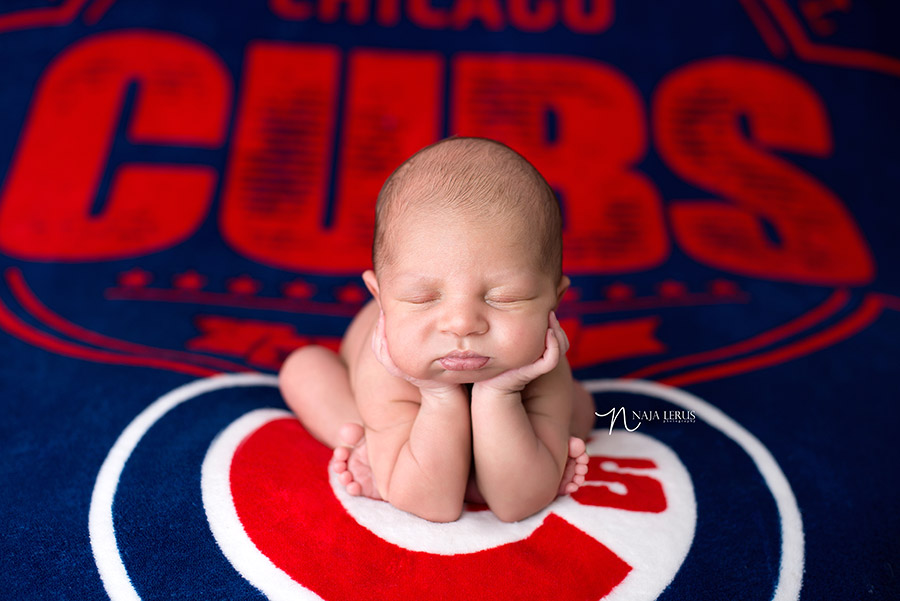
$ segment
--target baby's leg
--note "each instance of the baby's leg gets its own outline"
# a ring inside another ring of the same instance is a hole
[[[562,495],[570,494],[578,490],[584,483],[588,468],[589,457],[586,452],[586,441],[595,421],[593,397],[578,381],[574,382],[573,409],[570,425],[570,437],[568,443],[568,456],[557,494]],[[473,468],[466,490],[465,500],[470,503],[486,503],[477,485]]]
[[[350,384],[348,371],[342,359],[332,351],[323,347],[310,345],[299,349],[291,354],[282,366],[279,376],[279,382],[282,394],[286,402],[307,430],[317,439],[335,450],[329,467],[339,475],[339,479],[350,494],[379,498],[372,474],[364,438],[362,422]]]
[[[332,350],[311,344],[294,351],[285,361],[279,373],[279,385],[285,401],[307,430],[317,439],[333,449],[340,445],[339,430],[346,423],[363,424],[351,388],[347,369],[342,359]]]
[[[595,419],[593,398],[590,394],[577,380],[574,384],[573,410],[570,425],[570,434],[568,456],[563,476],[560,483],[559,495],[568,494],[576,491],[584,482],[589,458],[586,452],[585,442],[592,428]]]

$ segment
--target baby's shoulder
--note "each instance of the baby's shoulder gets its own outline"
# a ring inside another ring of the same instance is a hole
[[[410,401],[420,401],[420,390],[406,381],[391,375],[378,360],[370,345],[365,345],[360,350],[355,367],[356,373],[352,375],[351,379],[353,383],[354,393],[358,404],[375,405],[399,400]]]

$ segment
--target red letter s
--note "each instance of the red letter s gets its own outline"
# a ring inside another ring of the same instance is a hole
[[[764,150],[769,148],[826,157],[831,151],[829,123],[822,103],[812,88],[785,70],[757,62],[728,58],[707,60],[680,69],[661,84],[655,98],[654,123],[658,151],[670,168],[685,180],[731,201],[702,200],[677,202],[670,208],[674,230],[681,247],[695,259],[713,267],[749,276],[825,285],[866,284],[874,275],[873,263],[866,243],[849,212],[826,186],[796,167]],[[748,133],[742,132],[740,118],[746,117]]]

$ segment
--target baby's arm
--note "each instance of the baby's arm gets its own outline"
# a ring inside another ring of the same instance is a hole
[[[360,400],[359,409],[365,425],[368,453],[376,485],[382,498],[399,508],[431,521],[443,522],[456,520],[461,513],[471,460],[471,422],[467,394],[462,387],[412,380],[404,376],[390,360],[380,320],[373,341],[374,358],[391,374],[383,374],[382,383]]]
[[[476,476],[479,489],[493,512],[504,521],[515,521],[530,516],[549,504],[557,495],[567,458],[574,390],[570,369],[563,355],[567,344],[565,336],[553,316],[543,356],[533,364],[475,385],[473,389],[471,411]]]

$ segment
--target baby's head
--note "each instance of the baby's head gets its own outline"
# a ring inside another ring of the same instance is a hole
[[[373,259],[376,275],[392,263],[395,237],[405,227],[415,227],[423,213],[440,213],[443,219],[468,221],[475,224],[489,221],[498,226],[497,236],[520,236],[545,271],[557,282],[562,278],[562,249],[561,216],[558,202],[552,190],[538,171],[523,157],[504,144],[483,138],[454,137],[440,141],[419,151],[402,164],[385,182],[377,199]]]
[[[543,352],[550,313],[569,284],[561,271],[561,217],[558,202],[548,184],[531,164],[504,144],[480,138],[449,138],[419,151],[398,168],[387,180],[378,198],[373,259],[375,270],[364,273],[364,280],[384,311],[389,350],[399,368],[417,378],[467,382],[478,381],[537,360]],[[445,361],[448,354],[475,356],[472,361]]]

